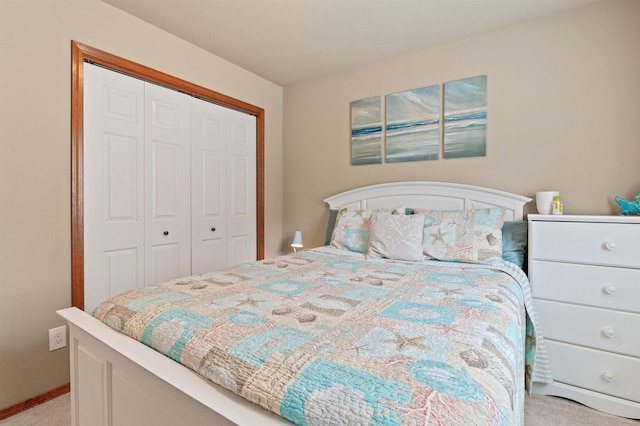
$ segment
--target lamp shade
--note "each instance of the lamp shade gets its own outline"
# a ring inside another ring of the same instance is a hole
[[[296,231],[294,235],[294,237],[292,241],[291,246],[295,248],[299,248],[303,247],[302,236],[301,231]]]

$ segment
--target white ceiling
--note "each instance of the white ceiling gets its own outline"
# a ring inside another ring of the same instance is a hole
[[[411,52],[479,33],[557,13],[600,0],[102,0],[108,3],[281,86],[285,86],[311,78]]]

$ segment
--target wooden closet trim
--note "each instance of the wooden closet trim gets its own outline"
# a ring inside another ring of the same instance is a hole
[[[257,251],[257,259],[262,260],[264,255],[264,109],[133,62],[72,40],[72,67],[71,160],[71,222],[72,274],[72,305],[84,310],[84,228],[83,203],[83,63],[89,62],[178,91],[233,109],[252,115],[256,117],[256,195],[257,221],[256,225]]]

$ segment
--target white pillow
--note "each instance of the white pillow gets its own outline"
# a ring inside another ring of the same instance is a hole
[[[422,243],[424,222],[425,216],[418,214],[411,215],[391,214],[374,214],[371,219],[370,242],[367,254],[368,257],[377,258],[381,257],[398,260],[415,261],[419,261],[424,259]]]

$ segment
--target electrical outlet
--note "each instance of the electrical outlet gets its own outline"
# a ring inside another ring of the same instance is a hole
[[[49,351],[57,350],[66,346],[66,327],[65,325],[55,328],[49,330]]]

